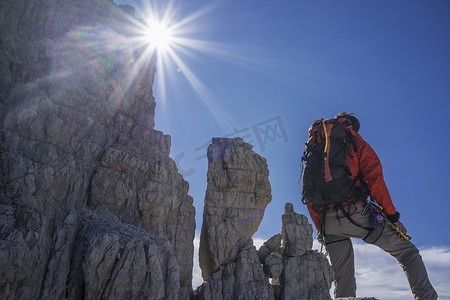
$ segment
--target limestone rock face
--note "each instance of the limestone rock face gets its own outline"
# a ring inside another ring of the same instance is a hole
[[[281,245],[282,240],[282,236],[281,234],[277,234],[272,237],[267,241],[263,243],[263,244],[258,251],[258,256],[261,262],[264,262],[267,257],[268,256],[281,248],[282,244]]]
[[[283,266],[283,258],[280,252],[274,252],[265,258],[264,263],[264,271],[268,278],[280,278],[282,274]]]
[[[154,102],[152,86],[156,70],[153,58],[141,59],[143,50],[132,44],[134,24],[111,0],[44,1],[33,0],[4,0],[0,5],[0,194],[0,298],[81,298],[96,299],[100,297],[111,298],[148,297],[141,293],[152,293],[158,299],[175,298],[186,299],[191,292],[193,241],[195,229],[194,210],[187,183],[178,172],[174,162],[169,156],[171,138],[154,129]],[[90,215],[85,211],[102,212],[103,218]]]
[[[132,225],[122,223],[116,220],[107,212],[83,210],[80,216],[81,228],[76,241],[75,252],[82,253],[83,261],[75,260],[71,268],[72,272],[69,292],[72,299],[80,299],[83,294],[86,299],[179,299],[180,286],[179,275],[179,266],[176,258],[171,251],[169,242]],[[82,281],[75,274],[82,271],[84,275]],[[80,288],[84,282],[84,291]],[[43,298],[47,298],[44,292]]]
[[[199,288],[195,299],[208,300],[243,299],[255,299],[266,300],[274,299],[274,291],[268,279],[265,275],[257,254],[256,248],[250,243],[241,249],[237,256],[236,262],[231,262],[223,265],[205,282]]]
[[[331,287],[332,279],[332,271],[327,259],[316,251],[312,249],[312,226],[308,222],[306,216],[295,213],[292,203],[286,203],[285,208],[285,213],[282,217],[282,232],[283,246],[279,247],[279,239],[275,236],[265,242],[258,251],[260,261],[262,261],[266,276],[272,278],[272,284],[274,284],[274,291],[275,299],[281,299],[285,300],[292,299],[331,299],[329,291]]]
[[[329,291],[331,287],[332,277],[331,269],[326,258],[322,257],[321,254],[316,251],[308,251],[303,256],[291,257],[285,261],[282,277],[283,285],[282,295],[281,299],[285,300],[292,299],[320,299],[327,300],[331,299]]]
[[[285,213],[282,217],[282,233],[284,252],[285,256],[299,256],[303,255],[306,251],[310,251],[312,249],[313,241],[312,235],[313,233],[313,229],[306,216],[295,213],[293,206],[290,202],[285,205]]]
[[[268,179],[268,170],[266,160],[252,151],[251,145],[245,143],[239,138],[214,138],[208,149],[208,171],[207,176],[208,184],[206,192],[200,241],[199,260],[203,278],[206,280],[222,266],[236,261],[239,251],[256,232],[263,217],[265,208],[271,200],[271,188]]]

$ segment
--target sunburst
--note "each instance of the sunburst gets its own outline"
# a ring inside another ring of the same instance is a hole
[[[226,46],[192,37],[198,35],[205,25],[203,18],[209,14],[217,8],[217,4],[207,6],[182,18],[177,18],[181,14],[179,8],[175,7],[174,1],[169,1],[167,6],[162,9],[150,3],[146,2],[137,20],[132,20],[134,28],[135,36],[132,40],[134,47],[144,49],[136,62],[134,69],[131,73],[131,77],[148,64],[152,57],[156,57],[156,66],[158,71],[155,82],[157,86],[158,96],[163,109],[167,106],[167,95],[166,82],[176,75],[181,73],[187,80],[222,128],[229,131],[237,126],[235,122],[218,103],[213,95],[196,74],[181,57],[181,55],[192,57],[201,52],[213,55],[218,55],[218,48],[225,48]]]
[[[151,23],[145,35],[148,40],[150,47],[154,47],[160,51],[166,51],[174,41],[174,37],[172,31],[167,24],[160,22],[156,22]]]

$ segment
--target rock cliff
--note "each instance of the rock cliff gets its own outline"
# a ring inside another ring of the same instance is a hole
[[[1,166],[0,183],[0,299],[66,298],[75,299],[124,298],[188,299],[191,292],[193,246],[195,227],[193,200],[188,194],[188,184],[177,171],[174,161],[169,158],[170,137],[153,129],[155,102],[151,91],[155,72],[154,61],[141,62],[140,55],[143,50],[131,44],[133,19],[109,0],[46,1],[28,0],[21,1],[7,0],[0,3],[0,93],[1,101],[0,158]]]

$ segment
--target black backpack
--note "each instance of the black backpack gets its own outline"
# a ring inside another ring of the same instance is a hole
[[[353,179],[350,179],[351,174],[346,162],[346,157],[348,153],[348,147],[353,146],[356,153],[356,145],[354,138],[349,129],[351,126],[351,122],[344,118],[336,118],[327,120],[321,119],[314,122],[309,129],[309,136],[305,151],[302,156],[302,201],[305,205],[309,203],[321,205],[339,202],[351,199],[360,199],[368,196],[360,194],[364,191],[359,188],[355,188],[355,183],[361,177],[357,176]]]

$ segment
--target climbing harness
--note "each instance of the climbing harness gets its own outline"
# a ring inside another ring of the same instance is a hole
[[[374,219],[373,222],[371,217],[371,225],[374,224],[380,219],[381,219],[380,224],[384,221],[385,227],[392,229],[398,233],[403,239],[407,240],[411,240],[411,236],[407,235],[400,231],[400,229],[390,221],[385,212],[383,207],[376,202],[372,197],[369,190],[367,183],[363,180],[361,179],[360,181],[366,188],[369,192],[369,200],[368,198],[366,207],[371,206],[376,209],[376,214]],[[368,208],[368,211],[373,212],[371,208]]]
[[[368,205],[370,205],[376,208],[380,215],[383,219],[386,227],[392,229],[398,233],[403,239],[407,240],[411,240],[411,237],[401,232],[399,228],[391,222],[389,220],[387,217],[386,213],[384,211],[383,207],[381,206],[377,203],[370,197],[370,198],[368,201]]]
[[[362,214],[365,215],[369,214],[370,216],[369,222],[372,228],[377,228],[383,222],[384,218],[382,214],[381,215],[381,210],[376,206],[369,200],[365,206],[363,210]]]

